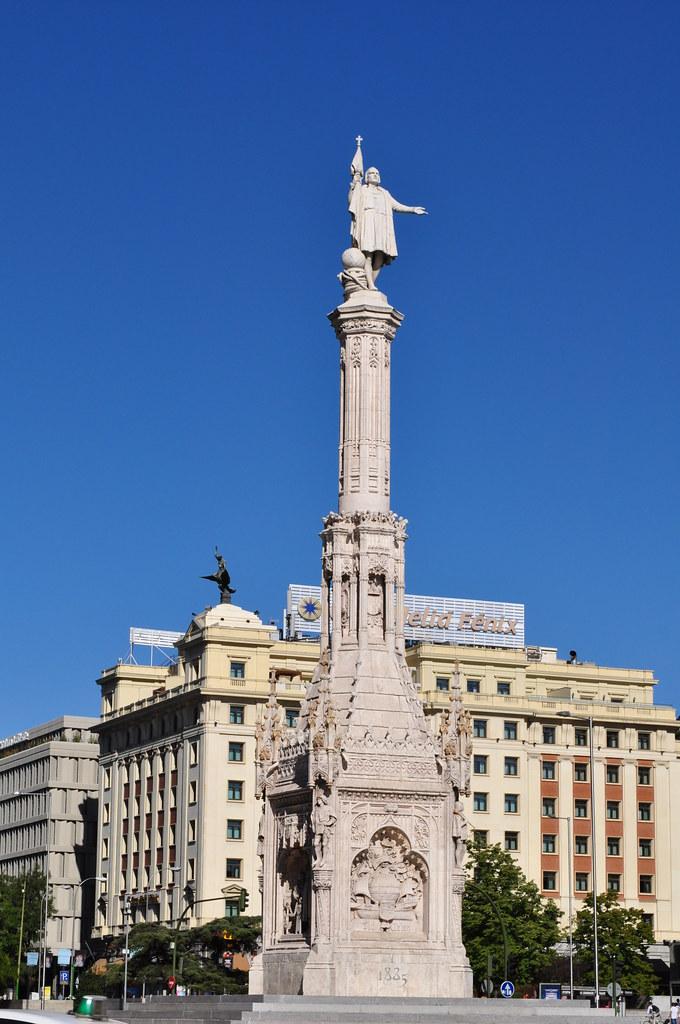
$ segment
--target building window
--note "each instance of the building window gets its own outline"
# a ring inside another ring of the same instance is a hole
[[[517,723],[510,721],[504,721],[504,740],[517,740]]]
[[[575,728],[575,746],[587,746],[588,742],[588,734],[587,729],[581,728]]]
[[[577,835],[575,838],[575,853],[578,855],[588,855],[589,841],[587,836],[583,835]]]
[[[189,746],[189,766],[195,766],[198,762],[198,742],[192,742]]]
[[[653,933],[654,927],[654,917],[653,913],[642,913],[642,922],[650,928]]]
[[[612,820],[618,820],[620,817],[620,803],[617,801],[607,801],[606,806],[606,815],[607,819]]]
[[[545,780],[555,780],[556,776],[556,762],[552,761],[542,761],[542,778]]]
[[[227,858],[226,863],[226,877],[232,879],[241,879],[241,865],[242,863],[240,859],[232,858]]]
[[[473,769],[475,774],[480,774],[484,775],[487,774],[487,765],[488,759],[486,755],[474,755],[473,764]]]
[[[188,789],[188,798],[189,804],[195,804],[197,801],[197,785],[196,781],[190,781]],[[159,791],[158,796],[161,800],[158,810],[162,810],[162,793],[163,792]]]
[[[621,890],[621,874],[607,874],[607,891],[612,892],[619,893]]]
[[[449,691],[449,679],[446,677],[436,677],[436,689],[440,691]]]
[[[556,891],[556,872],[552,871],[543,871],[543,891]]]
[[[508,756],[504,758],[504,774],[507,776],[518,776],[518,758],[516,757]]]
[[[487,720],[473,719],[473,736],[476,738],[486,738],[487,734]]]
[[[227,819],[227,831],[226,829],[227,839],[234,840],[241,840],[243,837],[243,821],[240,819]]]
[[[556,851],[556,834],[544,834],[542,838],[542,852],[548,854],[554,854]]]
[[[230,762],[242,762],[244,758],[243,759],[244,744],[240,742],[229,742],[228,749],[228,758]]]
[[[505,813],[518,813],[519,797],[517,794],[507,794],[506,792],[504,800],[504,809]]]
[[[511,690],[511,685],[509,681],[497,681],[497,694],[504,696],[510,696]]]
[[[638,767],[637,771],[638,779],[638,785],[644,786],[651,785],[651,768],[646,766],[644,767]]]
[[[285,718],[286,726],[290,728],[295,728],[297,724],[299,716],[299,709],[286,709],[285,714]]]
[[[620,779],[620,775],[619,766],[615,765],[606,765],[606,779],[607,783],[612,784],[619,784]]]
[[[104,768],[104,789],[107,790],[111,788],[111,768]]]
[[[229,918],[232,917],[238,917],[240,913],[239,899],[229,899],[225,901],[225,917]]]
[[[542,801],[542,815],[546,817],[555,817],[556,813],[556,799],[552,798],[544,797]]]
[[[606,730],[606,746],[609,748],[619,748],[619,732],[616,730]]]
[[[235,780],[228,780],[228,800],[233,801],[239,801],[243,800],[243,782]]]
[[[612,857],[616,857],[620,856],[620,837],[607,837],[607,855]]]
[[[239,661],[230,661],[230,678],[235,679],[245,679],[245,662]]]
[[[639,875],[639,892],[642,894],[653,894],[653,875]]]
[[[108,838],[104,837],[102,841],[102,859],[104,860],[108,859],[109,853],[109,842]]]
[[[588,799],[576,799],[574,802],[574,813],[576,818],[588,818]]]
[[[579,892],[588,892],[590,887],[589,882],[589,874],[586,872],[576,872],[575,877],[575,889]]]
[[[506,831],[504,838],[504,847],[506,851],[517,851],[519,843],[519,833],[515,831]]]
[[[243,725],[245,716],[245,708],[241,705],[230,705],[230,709],[229,720],[230,724]]]
[[[478,846],[486,847],[488,844],[488,832],[485,830],[473,830],[473,837],[474,843]]]
[[[648,732],[638,732],[638,749],[643,750],[651,750],[651,734]]]
[[[472,694],[476,694],[480,693],[480,680],[476,679],[468,679],[466,683],[467,692]]]
[[[652,817],[652,807],[651,803],[645,802],[640,802],[638,805],[638,820],[643,821],[651,821]]]
[[[587,763],[581,762],[576,762],[574,765],[574,778],[575,782],[588,782],[588,767]]]
[[[473,807],[474,811],[485,812],[488,810],[488,793],[475,792],[473,795]]]
[[[551,745],[556,743],[556,730],[554,726],[543,726],[543,743]]]
[[[639,839],[638,844],[638,851],[639,857],[643,858],[647,858],[652,856],[652,839]]]

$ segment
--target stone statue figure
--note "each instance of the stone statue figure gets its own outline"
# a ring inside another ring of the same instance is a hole
[[[382,266],[391,263],[398,255],[393,218],[394,212],[422,215],[428,213],[422,206],[409,206],[399,203],[381,184],[380,174],[377,168],[369,166],[364,178],[361,145],[362,138],[358,135],[356,152],[351,165],[351,181],[349,195],[349,210],[352,216],[351,233],[353,245],[361,251],[365,258],[365,272],[369,289],[375,289],[375,281]]]
[[[331,833],[338,817],[331,811],[329,797],[318,787],[315,799],[313,826],[314,830],[313,845],[315,866],[318,867],[322,865],[327,852]]]
[[[469,826],[464,814],[463,804],[460,800],[456,800],[453,809],[452,834],[454,846],[454,856],[456,867],[461,868],[463,867],[467,849],[466,842],[467,844]]]
[[[223,558],[217,547],[215,547],[215,557],[217,564],[217,571],[210,575],[202,576],[201,578],[217,583],[220,591],[220,595],[221,603],[227,604],[231,602],[231,595],[237,591],[230,587],[230,577]]]

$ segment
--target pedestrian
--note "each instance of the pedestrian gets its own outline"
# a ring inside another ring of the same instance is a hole
[[[680,1019],[680,1000],[677,999],[673,1001],[670,1010],[670,1019],[673,1024],[677,1024]]]

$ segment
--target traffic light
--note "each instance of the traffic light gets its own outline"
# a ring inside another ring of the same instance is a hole
[[[241,888],[239,899],[239,913],[243,914],[249,904],[249,893],[245,888]]]

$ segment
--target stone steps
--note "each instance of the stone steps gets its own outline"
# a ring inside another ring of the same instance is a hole
[[[127,1011],[111,1010],[109,1016],[133,1024],[166,1024],[170,1021],[215,1024],[234,1022],[242,1024],[396,1024],[442,1024],[497,1024],[501,1015],[505,1024],[532,1024],[535,1019],[553,1018],[555,1024],[603,1024],[604,1017],[613,1016],[612,1011],[594,1011],[585,999],[576,1002],[534,1000],[406,998],[362,997],[336,997],[260,996],[225,995],[181,998],[157,997],[144,1004],[133,1004]]]

